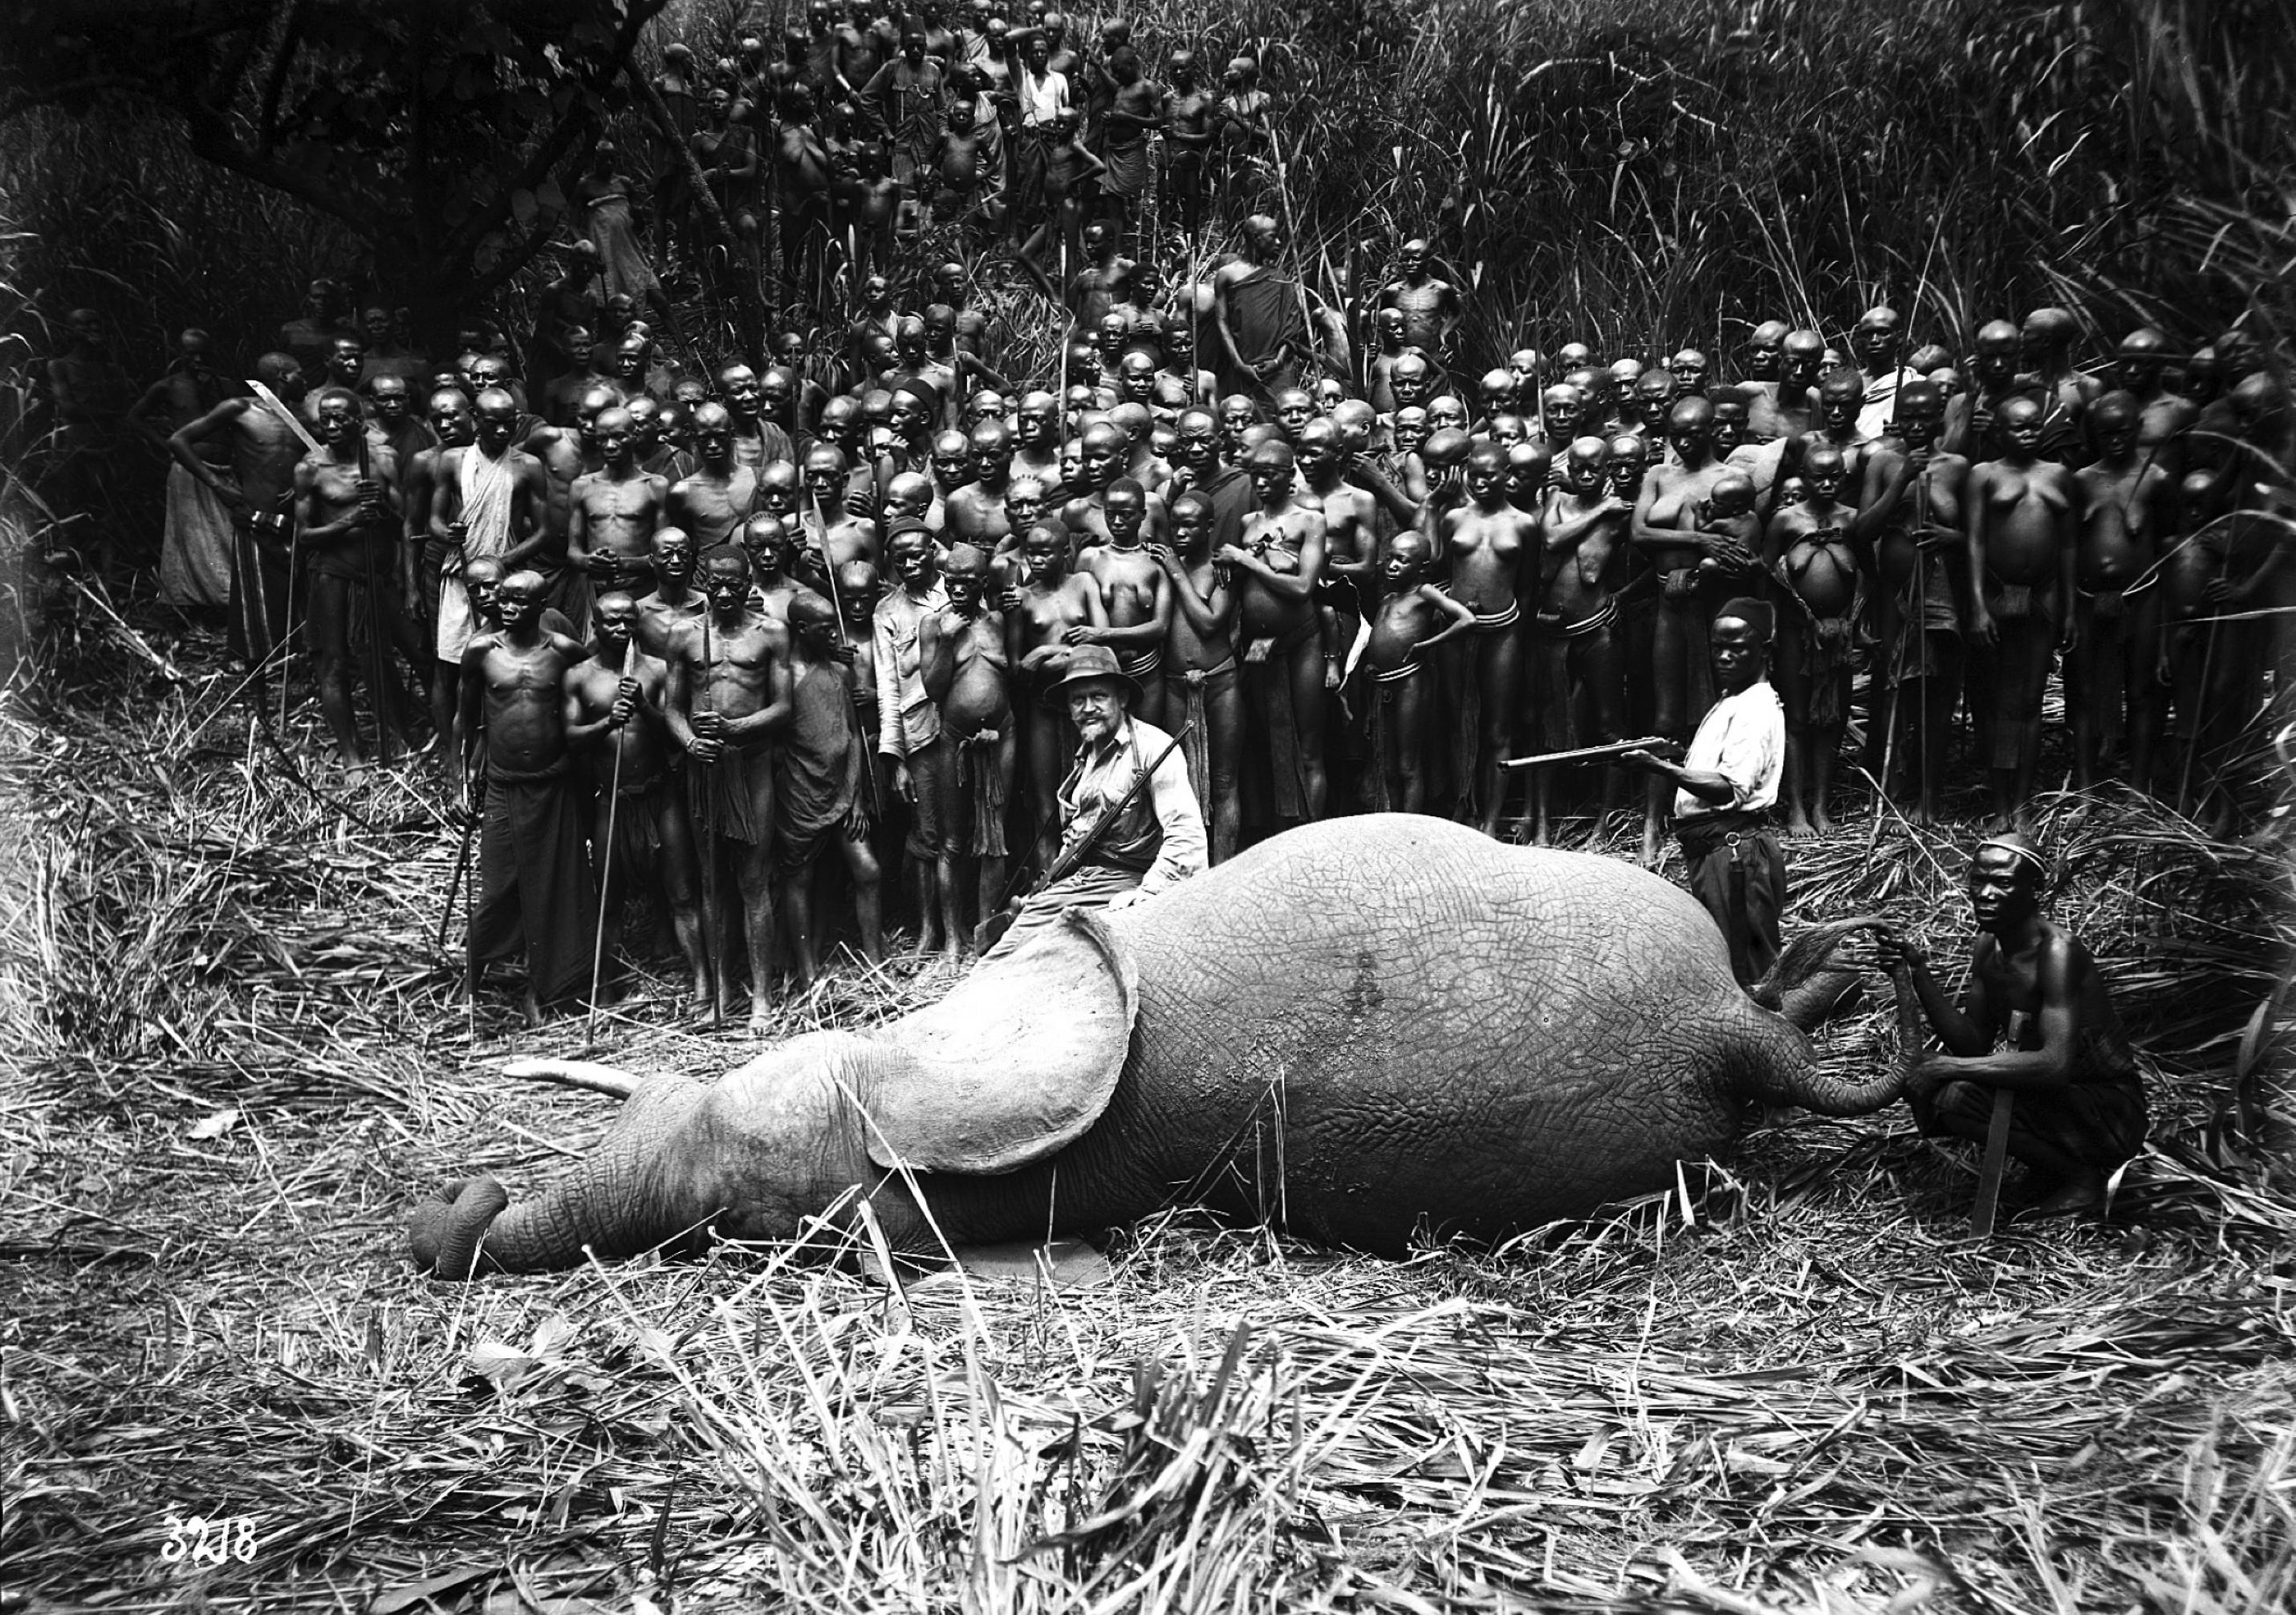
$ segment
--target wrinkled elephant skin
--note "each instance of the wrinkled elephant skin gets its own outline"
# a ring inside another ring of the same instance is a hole
[[[1817,1070],[1805,1034],[1739,989],[1715,926],[1688,895],[1621,860],[1511,846],[1423,816],[1346,818],[1284,833],[1150,903],[1068,924],[1006,961],[979,968],[937,1005],[865,1033],[814,1033],[765,1052],[709,1087],[675,1076],[642,1083],[600,1149],[541,1196],[512,1206],[490,1177],[426,1203],[412,1219],[416,1263],[440,1275],[537,1270],[635,1253],[705,1228],[742,1238],[786,1239],[861,1186],[892,1239],[920,1250],[1124,1225],[1173,1203],[1196,1203],[1333,1243],[1393,1254],[1419,1234],[1497,1237],[1672,1183],[1676,1163],[1730,1142],[1751,1101],[1860,1114],[1896,1097],[1895,1074],[1845,1084]]]

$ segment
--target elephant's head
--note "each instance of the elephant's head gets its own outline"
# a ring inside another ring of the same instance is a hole
[[[1137,973],[1128,948],[1096,915],[1075,913],[1006,958],[979,967],[936,1004],[865,1033],[814,1032],[764,1052],[708,1087],[678,1076],[630,1082],[628,1103],[598,1150],[541,1196],[514,1206],[490,1176],[451,1188],[416,1209],[409,1221],[416,1267],[456,1280],[481,1271],[536,1272],[578,1264],[586,1249],[603,1260],[720,1234],[748,1240],[793,1240],[857,1187],[899,1170],[954,1174],[1004,1174],[1056,1152],[1088,1129],[1106,1107],[1127,1060],[1137,1004]]]

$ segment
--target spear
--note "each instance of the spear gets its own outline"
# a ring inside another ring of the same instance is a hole
[[[246,383],[303,444],[308,453],[319,453],[320,444],[294,412],[270,387],[259,379],[249,378]],[[283,649],[291,644],[297,627],[295,618],[297,600],[295,584],[299,553],[290,535],[287,558],[288,578],[287,626],[279,644]],[[281,668],[279,725],[283,730],[287,716],[289,676],[283,658]],[[260,576],[259,560],[254,570]]]
[[[598,914],[594,932],[594,955],[584,1045],[585,1053],[595,1049],[598,1000],[603,966],[603,935],[613,895],[611,871],[616,842],[619,783],[627,737],[613,733],[615,726],[609,724],[615,748],[610,779],[610,791],[605,836],[600,857]],[[619,685],[629,677],[635,644],[635,634],[624,644],[615,700],[620,700]]]
[[[806,485],[822,551],[824,573],[832,606],[842,635],[846,630],[846,620],[836,579],[837,562],[830,546],[826,524],[822,512],[817,492],[809,481]],[[880,816],[882,810],[877,793],[874,766],[867,754],[873,745],[873,737],[860,734],[865,754],[862,774],[873,822]],[[849,677],[840,671],[847,703],[857,734],[861,730],[859,707]]]
[[[719,865],[720,851],[713,809],[699,838],[703,860],[705,927],[709,933],[705,940],[705,955],[709,964],[711,1029],[722,1029],[723,1018],[725,939]],[[711,646],[711,617],[715,609],[706,602],[701,614],[702,682],[700,695],[714,697],[714,655]],[[701,768],[715,770],[716,762],[697,763]],[[702,800],[709,802],[710,799],[706,776]],[[715,713],[714,704],[702,709]]]

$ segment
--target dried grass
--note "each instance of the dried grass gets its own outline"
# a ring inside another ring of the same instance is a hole
[[[1169,1216],[1119,1238],[1111,1283],[1086,1290],[943,1275],[901,1289],[763,1251],[447,1289],[405,1268],[396,1220],[407,1198],[478,1164],[531,1182],[605,1126],[597,1099],[512,1086],[488,1070],[514,1037],[506,1012],[468,1022],[432,934],[455,842],[413,775],[347,798],[366,828],[291,783],[248,732],[207,639],[144,628],[187,679],[173,687],[86,621],[71,705],[17,688],[0,729],[8,836],[0,1022],[11,1055],[0,1249],[8,1264],[4,1555],[11,1609],[914,1609],[2261,1610],[2296,1598],[2290,1179],[2210,1122],[2234,1031],[2289,931],[2278,848],[2218,844],[2132,801],[2052,802],[2062,913],[2095,941],[2156,1063],[2161,1130],[2105,1226],[2018,1223],[1981,1248],[1964,1238],[1971,1161],[1912,1135],[1899,1116],[1770,1125],[1672,1193],[1486,1253],[1449,1248],[1382,1263]],[[1800,917],[1877,906],[1944,941],[1960,931],[1951,851],[1861,820],[1795,852]],[[610,1023],[606,1057],[635,1067],[727,1062],[740,1050],[640,1004]],[[784,1029],[899,1011],[940,984],[896,969],[784,1006]],[[170,1513],[255,1518],[254,1560],[200,1568],[161,1562]],[[1831,1058],[1867,1062],[1887,1050],[1878,1010],[1833,1037]],[[514,1046],[572,1049],[573,1023]]]

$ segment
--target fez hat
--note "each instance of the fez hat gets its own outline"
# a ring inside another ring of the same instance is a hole
[[[1745,621],[1755,629],[1760,641],[1766,644],[1774,638],[1775,624],[1773,609],[1767,603],[1751,596],[1739,596],[1726,602],[1713,614],[1715,622],[1728,617]]]
[[[1089,680],[1105,680],[1116,683],[1128,693],[1128,701],[1142,693],[1138,682],[1120,668],[1114,652],[1104,645],[1085,644],[1070,648],[1064,660],[1058,664],[1058,676],[1047,687],[1043,697],[1047,704],[1057,704],[1064,699],[1062,693],[1068,685]]]
[[[906,395],[923,405],[929,412],[938,412],[943,405],[939,389],[931,382],[920,377],[911,377],[905,380],[893,389],[896,396]]]

